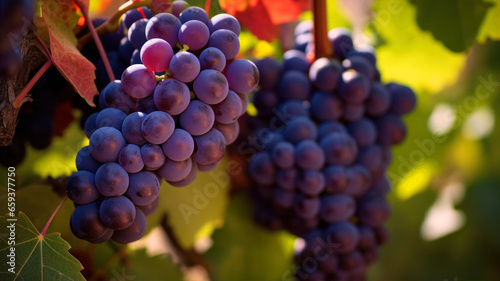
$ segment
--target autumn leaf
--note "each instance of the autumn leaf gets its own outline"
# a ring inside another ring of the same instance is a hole
[[[228,13],[236,17],[244,27],[248,28],[252,33],[262,40],[271,41],[279,36],[279,24],[297,20],[302,12],[309,8],[309,1],[305,0],[284,0],[280,1],[268,0],[251,0],[247,1],[231,0],[220,0],[221,7]]]
[[[54,65],[58,68],[61,73],[72,85],[75,89],[89,104],[93,106],[93,97],[99,93],[94,83],[95,77],[95,66],[87,59],[83,56],[77,48],[77,39],[73,32],[79,18],[75,4],[70,0],[42,0],[41,5],[42,17],[38,24],[42,25],[41,33],[48,34],[48,40],[50,45],[50,49]],[[87,0],[80,0],[79,2],[83,3],[87,9],[89,5]]]

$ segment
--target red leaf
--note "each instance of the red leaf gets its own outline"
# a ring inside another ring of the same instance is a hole
[[[80,53],[76,46],[78,40],[73,33],[73,29],[77,24],[79,17],[77,13],[77,8],[72,0],[41,0],[42,17],[48,30],[51,54],[53,59],[53,63],[78,92],[90,105],[94,106],[93,98],[98,92],[94,82],[95,78],[95,66]],[[88,7],[88,0],[79,0],[87,9]]]
[[[236,0],[220,0],[221,7],[228,13],[234,16],[239,20],[241,25],[247,28],[256,36],[261,40],[265,40],[270,42],[274,39],[278,37],[279,33],[278,25],[283,23],[297,20],[302,12],[310,7],[308,6],[309,0],[282,0],[278,1],[274,0],[250,0],[246,1]]]

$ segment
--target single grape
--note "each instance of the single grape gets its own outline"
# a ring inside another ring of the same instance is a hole
[[[351,195],[355,197],[359,197],[365,194],[369,190],[371,182],[371,176],[369,171],[362,165],[357,164],[348,168],[347,171],[350,180],[345,190],[345,193]]]
[[[130,26],[130,27],[128,31],[128,39],[131,43],[133,47],[140,50],[144,43],[148,40],[146,37],[146,26],[148,23],[148,19],[141,19],[136,21]]]
[[[229,145],[234,143],[238,137],[240,130],[239,122],[235,120],[235,122],[227,124],[223,124],[221,123],[215,122],[213,128],[219,130],[217,131],[221,132],[225,139],[226,143],[226,145]]]
[[[122,168],[129,173],[136,173],[140,171],[144,168],[144,162],[141,155],[141,150],[138,145],[132,144],[128,144],[122,148],[119,155],[118,160],[119,163]]]
[[[208,25],[209,21],[208,16],[204,10],[200,8],[195,6],[192,6],[185,9],[181,12],[179,16],[179,20],[183,23],[185,23],[192,20],[197,20],[202,22],[206,25]]]
[[[79,171],[72,174],[68,179],[66,183],[66,193],[72,201],[77,204],[87,204],[92,202],[98,199],[100,195],[96,188],[95,183],[95,177],[93,173],[86,171]]]
[[[311,66],[309,72],[309,77],[314,86],[321,91],[330,92],[334,91],[338,86],[341,74],[341,66],[337,61],[333,60],[323,57],[316,60]]]
[[[147,224],[146,223],[146,218],[143,212],[138,208],[136,208],[136,213],[135,218],[132,224],[128,227],[122,230],[116,230],[113,235],[111,239],[117,243],[126,244],[136,241],[143,237],[145,233]]]
[[[259,85],[261,89],[266,90],[274,90],[274,89],[278,82],[281,74],[283,70],[283,66],[275,58],[267,57],[256,61],[255,64],[257,68],[260,75],[259,80]],[[201,60],[201,55],[200,58]]]
[[[391,100],[390,111],[396,114],[401,115],[407,114],[415,108],[416,104],[416,96],[412,89],[406,86],[393,83],[389,83],[386,87],[389,91],[391,96]]]
[[[349,124],[347,127],[349,133],[355,140],[360,147],[369,145],[374,144],[377,138],[377,129],[374,123],[370,119],[364,118]]]
[[[310,140],[303,140],[296,145],[295,152],[295,161],[297,166],[305,170],[318,170],[322,168],[325,163],[325,154],[321,148],[316,141]]]
[[[172,2],[172,9],[171,14],[177,17],[178,17],[182,11],[188,7],[189,7],[189,3],[185,2],[187,1],[179,0],[177,0]],[[145,214],[147,215],[146,212]]]
[[[96,118],[96,124],[97,128],[108,127],[112,127],[118,130],[121,130],[122,125],[123,121],[127,116],[127,114],[120,110],[115,108],[105,108],[99,112]]]
[[[358,148],[354,139],[347,134],[343,133],[331,133],[323,138],[320,142],[321,148],[323,149],[327,164],[342,165],[348,165],[352,164],[355,160],[358,152]]]
[[[285,190],[292,191],[294,190],[296,186],[297,176],[298,174],[297,169],[293,168],[289,169],[279,170],[276,173],[276,184],[281,188]]]
[[[190,102],[191,97],[189,89],[187,85],[174,79],[166,79],[159,83],[154,92],[154,102],[156,106],[159,110],[163,111],[171,115],[177,115],[182,113],[188,106]]]
[[[227,61],[235,58],[239,51],[240,47],[240,43],[237,35],[232,31],[225,29],[215,30],[211,35],[207,46],[217,48],[222,51],[225,56],[226,60]]]
[[[292,208],[293,206],[295,196],[294,192],[278,188],[274,188],[273,199],[273,205],[278,208],[287,210]]]
[[[125,25],[127,29],[130,28],[133,23],[139,20],[143,19],[143,17],[141,13],[140,13],[138,9],[134,9],[127,11],[123,16],[123,17],[121,21]],[[153,18],[154,14],[146,7],[141,7],[147,19]]]
[[[137,111],[141,112],[145,114],[148,114],[158,110],[158,109],[155,104],[154,99],[154,95],[151,95],[146,98],[140,99],[137,100]]]
[[[359,233],[356,227],[350,222],[338,222],[334,223],[327,227],[325,234],[326,241],[331,241],[330,243],[336,244],[337,246],[335,249],[336,252],[340,254],[345,254],[351,252],[357,245],[359,241]]]
[[[223,101],[227,97],[229,88],[228,83],[225,76],[221,72],[211,69],[207,69],[200,72],[200,74],[196,78],[193,83],[193,89],[197,97],[203,102],[209,104],[217,104]]]
[[[194,181],[196,177],[198,172],[198,168],[196,163],[194,162],[192,162],[192,166],[190,171],[188,175],[183,179],[179,181],[173,182],[169,182],[169,184],[175,187],[183,187],[188,185]]]
[[[311,98],[310,112],[314,119],[320,122],[337,120],[341,117],[343,108],[341,100],[335,95],[331,93],[319,92],[315,92]]]
[[[197,136],[202,135],[206,133],[212,128],[215,121],[215,116],[212,108],[207,104],[197,100],[193,100],[189,105],[187,109],[180,115],[179,121],[181,128],[185,130],[193,136]]]
[[[161,144],[165,142],[172,134],[175,128],[175,123],[172,117],[168,114],[164,112],[160,111],[154,111],[146,116],[143,121],[141,127],[142,134],[147,141],[153,144]]]
[[[226,60],[224,54],[218,49],[213,47],[209,47],[205,49],[204,49],[200,55],[199,58],[201,69],[213,69],[219,71],[223,71],[226,65]]]
[[[70,223],[71,229],[75,236],[81,239],[91,240],[100,238],[106,233],[109,228],[105,227],[100,219],[99,214],[99,208],[100,202],[95,201],[88,204],[80,205],[76,206],[72,214],[70,219]]]
[[[259,82],[259,73],[258,69],[255,64],[248,60],[244,59],[238,59],[229,64],[226,68],[225,73],[230,89],[240,94],[248,94],[255,90]]]
[[[129,188],[125,195],[137,206],[146,206],[153,203],[158,198],[160,190],[160,183],[158,179],[154,173],[147,171],[143,171],[130,175],[130,181]]]
[[[136,100],[130,96],[123,90],[121,80],[116,80],[109,83],[101,92],[99,96],[100,105],[101,109],[108,108],[115,108],[120,110],[127,114],[131,113],[135,110],[136,104]],[[103,104],[101,104],[101,99],[102,97]]]
[[[156,77],[154,73],[150,71],[143,65],[137,64],[128,67],[123,73],[121,77],[122,85],[123,88],[127,94],[134,98],[144,98],[150,96],[156,88]]]
[[[365,76],[368,80],[373,81],[375,77],[375,70],[376,72],[375,66],[370,63],[366,58],[359,56],[356,56],[345,59],[342,63],[342,67],[346,70],[351,70],[351,69]]]
[[[294,156],[295,150],[294,145],[288,142],[280,142],[273,147],[271,152],[271,156],[274,163],[279,169],[285,169],[292,168],[294,165]]]
[[[400,117],[394,114],[389,114],[374,120],[377,127],[378,142],[384,146],[388,146],[395,145],[401,143],[405,139],[406,135],[406,126],[403,121]]]
[[[182,51],[175,54],[172,59],[170,63],[170,73],[172,77],[182,82],[186,83],[191,82],[197,77],[200,72],[200,63],[197,57],[191,53]]]
[[[344,192],[351,180],[350,175],[352,174],[348,174],[347,170],[344,166],[338,165],[330,165],[323,170],[325,177],[325,191],[329,193],[335,193],[335,194]]]
[[[274,91],[270,90],[259,90],[253,94],[252,101],[255,107],[257,108],[259,116],[271,117],[274,112],[279,104],[279,100],[277,95]]]
[[[140,112],[134,112],[125,118],[122,124],[122,130],[123,136],[127,143],[134,144],[140,146],[146,143],[146,141],[143,136],[141,129],[142,123],[147,114]]]
[[[95,112],[89,116],[85,122],[84,129],[85,134],[89,140],[91,136],[97,128],[96,123],[96,118],[98,114],[98,112]]]
[[[153,202],[147,205],[143,206],[136,206],[145,214],[143,215],[148,216],[152,214],[158,209],[159,205],[159,197],[157,197]]]
[[[142,64],[141,56],[140,55],[140,51],[139,49],[135,49],[130,59],[130,65],[138,64]]]
[[[251,159],[249,163],[249,172],[254,181],[260,185],[270,185],[274,183],[275,170],[276,170],[272,160],[270,156],[267,152],[259,152],[254,155]]]
[[[324,122],[319,125],[318,128],[318,139],[320,140],[331,133],[337,132],[338,133],[347,133],[347,130],[343,124],[335,121],[327,121],[329,122]]]
[[[320,216],[322,220],[328,223],[332,223],[339,222],[347,220],[354,215],[356,207],[355,200],[350,196],[342,194],[338,194],[336,195],[329,195],[321,197],[321,207]]]
[[[95,175],[95,179],[96,187],[100,194],[107,197],[121,196],[127,191],[129,184],[129,177],[127,172],[118,164],[113,162],[109,162],[102,165],[97,171]]]
[[[366,114],[375,117],[381,116],[387,112],[391,103],[391,95],[387,89],[382,84],[378,83],[373,83],[371,86],[370,93],[365,103],[365,108]]]
[[[320,199],[316,197],[310,198],[306,197],[302,195],[298,194],[295,199],[293,207],[295,215],[303,219],[311,219],[315,217],[319,214],[320,208]]]
[[[224,136],[217,129],[212,129],[203,135],[194,137],[195,145],[195,149],[193,154],[194,160],[198,163],[202,165],[210,165],[215,163],[222,159],[226,150],[226,144]]]
[[[234,16],[224,13],[215,16],[211,18],[208,24],[211,33],[215,32],[216,30],[225,29],[230,30],[239,36],[240,34],[241,29],[240,25],[238,21]]]
[[[156,38],[147,41],[142,47],[140,53],[141,60],[145,67],[149,70],[155,72],[161,72],[165,71],[169,68],[170,62],[173,56],[173,52],[172,48],[169,43],[162,39]]]
[[[193,164],[191,157],[183,161],[174,161],[167,158],[163,166],[158,169],[158,173],[161,177],[170,182],[176,182],[182,180],[188,176],[190,171]]]
[[[148,40],[159,38],[164,40],[170,44],[170,46],[176,46],[178,39],[178,33],[181,26],[181,23],[178,18],[171,14],[167,13],[159,13],[151,18],[148,22],[146,26],[145,32]]]
[[[100,164],[94,159],[90,153],[89,146],[85,146],[78,151],[75,162],[76,162],[76,166],[78,171],[88,171],[92,173],[95,173],[100,166]]]
[[[221,102],[212,106],[215,116],[215,121],[220,122],[218,123],[228,124],[232,123],[236,121],[240,115],[242,110],[242,106],[240,97],[234,92],[230,91],[224,100]]]
[[[325,188],[325,176],[320,171],[314,170],[304,170],[299,173],[297,179],[296,185],[303,195],[310,197],[314,197],[319,195]]]
[[[164,154],[160,146],[159,145],[147,144],[146,144],[141,147],[140,151],[141,151],[142,160],[144,161],[144,165],[150,170],[155,170],[159,168],[165,163],[166,159]]]
[[[370,145],[362,148],[359,151],[357,159],[357,163],[367,168],[373,177],[379,177],[384,172],[383,163],[383,151],[380,145]]]
[[[289,100],[282,102],[278,107],[277,114],[275,109],[273,107],[272,111],[279,119],[281,121],[286,124],[288,121],[297,116],[301,116],[308,117],[310,116],[309,111],[307,107],[303,102],[296,100]]]
[[[334,56],[342,60],[346,57],[353,48],[353,43],[349,29],[341,28],[334,28],[328,32],[328,37],[331,44],[334,52]]]
[[[349,122],[355,122],[363,118],[365,111],[365,107],[363,103],[344,103],[343,112],[341,118],[342,121]]]
[[[104,199],[101,204],[99,210],[99,215],[103,224],[107,227],[116,230],[124,229],[130,226],[133,222],[135,218],[136,214],[136,209],[134,205],[131,200],[124,196],[120,196],[116,197],[112,197]]]
[[[103,163],[116,161],[118,159],[118,155],[121,149],[125,146],[126,142],[121,133],[121,132],[114,128],[110,127],[103,127],[98,129],[94,132],[90,138],[89,145],[89,150],[93,158],[99,162]]]
[[[376,197],[368,196],[369,197],[364,197],[358,201],[357,215],[361,223],[373,227],[381,226],[390,215],[390,209],[389,205],[385,199],[380,197]]]
[[[178,37],[181,45],[187,45],[190,50],[199,50],[203,48],[208,42],[210,36],[210,32],[206,24],[198,20],[189,20],[183,24],[179,30]]]
[[[348,70],[343,72],[341,78],[341,82],[339,86],[339,94],[346,102],[351,103],[360,103],[364,101],[368,97],[370,90],[370,84],[368,79],[363,75],[353,70]]]
[[[127,37],[123,37],[120,42],[119,48],[118,51],[120,59],[125,62],[129,62],[135,49],[130,42]]]
[[[291,70],[284,73],[281,78],[278,87],[278,95],[281,99],[286,100],[294,99],[302,101],[303,100],[307,100],[310,94],[311,88],[310,82],[307,76],[303,73],[299,71],[295,70]]]
[[[290,120],[286,125],[283,131],[283,137],[287,140],[294,144],[296,144],[304,140],[315,140],[317,136],[317,129],[315,125],[309,118],[303,116],[299,116]]]
[[[182,161],[186,160],[192,156],[194,149],[194,141],[191,135],[186,131],[182,129],[175,129],[171,136],[166,142],[162,144],[162,149],[165,155],[170,159],[176,161]]]
[[[309,71],[310,65],[307,59],[306,55],[303,51],[295,50],[287,50],[283,55],[283,69],[287,71],[294,70],[296,70],[303,73],[308,73]]]

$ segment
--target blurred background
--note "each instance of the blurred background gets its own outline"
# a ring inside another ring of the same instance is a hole
[[[390,242],[381,249],[380,257],[370,271],[368,280],[434,280],[438,281],[487,280],[500,280],[500,126],[497,120],[500,116],[500,0],[431,1],[427,0],[338,0],[328,2],[328,26],[350,28],[357,46],[371,45],[375,47],[379,68],[384,82],[397,82],[410,86],[418,94],[418,105],[415,111],[405,118],[409,133],[405,142],[393,151],[393,162],[388,175],[393,189],[389,196],[393,214],[387,223],[391,236]],[[74,206],[67,201],[48,230],[61,233],[72,246],[72,252],[87,267],[85,276],[91,280],[165,280],[162,276],[170,276],[169,280],[282,280],[292,265],[294,237],[285,233],[269,233],[253,225],[250,204],[244,194],[244,185],[233,179],[233,186],[223,179],[219,194],[191,220],[183,220],[181,204],[193,204],[193,194],[206,183],[218,180],[204,172],[192,185],[181,190],[162,190],[160,211],[148,218],[149,236],[128,248],[118,249],[109,244],[92,246],[73,237],[67,222]],[[75,119],[45,150],[37,150],[28,145],[25,161],[17,167],[19,179],[18,208],[27,214],[40,230],[59,200],[64,189],[64,180],[76,169],[74,163],[76,153],[87,141],[78,123],[84,113],[74,110]],[[278,31],[278,38],[270,41],[260,40],[247,29],[240,35],[242,56],[251,59],[282,55],[284,49],[293,46],[293,29],[297,21],[274,26]],[[91,17],[106,17],[116,10],[121,1],[91,1]],[[215,9],[240,3],[235,1],[212,2]],[[311,20],[312,12],[306,11],[300,14],[300,20]],[[225,159],[217,171],[224,172],[231,160]],[[203,6],[205,1],[186,1],[194,5]],[[251,30],[263,26],[245,26]],[[6,175],[2,166],[1,180]],[[39,196],[46,198],[42,203]]]

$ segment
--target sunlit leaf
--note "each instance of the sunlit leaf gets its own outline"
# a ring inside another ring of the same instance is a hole
[[[479,35],[478,36],[478,40],[483,43],[489,38],[493,40],[500,40],[500,0],[484,0],[489,3],[493,3],[495,6],[489,9],[487,14],[480,29]]]
[[[7,272],[5,263],[0,274],[0,279],[5,281],[24,280],[86,280],[80,272],[83,268],[80,262],[68,252],[70,246],[66,241],[61,238],[59,233],[52,233],[42,236],[24,213],[19,212],[15,226],[15,241],[16,245],[11,247],[8,241],[7,227],[13,224],[9,219],[10,217],[0,216],[0,226],[3,231],[0,240],[0,254],[4,257],[11,253],[13,247],[15,254],[15,273]]]
[[[216,231],[213,236],[213,247],[206,253],[207,259],[213,264],[214,280],[229,280],[236,281],[259,280],[289,280],[293,275],[291,268],[293,253],[293,245],[295,238],[291,235],[284,232],[271,233],[259,227],[252,221],[250,208],[248,199],[243,196],[238,196],[233,199],[228,210],[226,221],[224,227]]]

